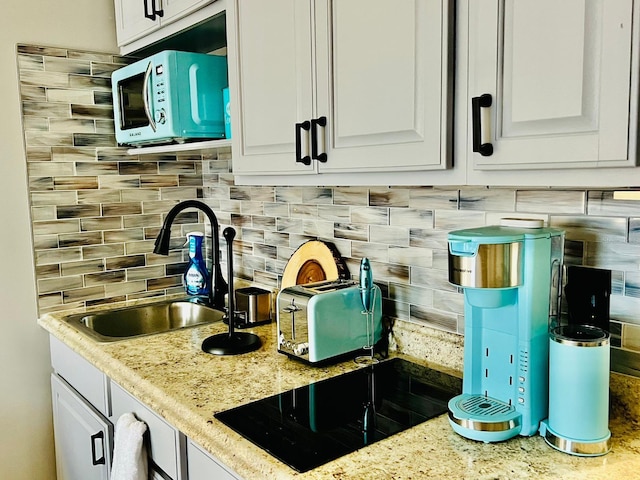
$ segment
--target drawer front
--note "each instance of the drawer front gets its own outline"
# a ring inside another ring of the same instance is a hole
[[[132,413],[141,421],[145,422],[148,428],[149,440],[147,444],[149,457],[157,466],[173,480],[183,480],[182,468],[185,449],[184,435],[174,428],[164,420],[117,384],[111,381],[112,423],[116,425],[118,418],[125,413]]]
[[[50,344],[51,358],[53,369],[59,376],[63,378],[95,408],[106,417],[110,416],[107,388],[107,376],[95,367],[84,358],[55,337],[50,336]]]
[[[209,480],[213,479],[220,480],[238,480],[241,478],[230,472],[211,456],[190,440],[187,440],[188,475],[189,480]]]

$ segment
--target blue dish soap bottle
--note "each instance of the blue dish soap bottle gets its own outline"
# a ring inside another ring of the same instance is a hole
[[[187,242],[189,246],[189,262],[186,270],[184,274],[184,282],[186,293],[190,296],[196,298],[202,298],[206,300],[209,294],[210,288],[210,277],[207,270],[205,261],[202,254],[202,248],[204,237],[203,232],[191,232],[187,234]]]

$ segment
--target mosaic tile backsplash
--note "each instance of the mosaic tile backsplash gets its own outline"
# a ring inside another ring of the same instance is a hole
[[[115,146],[109,75],[126,61],[116,56],[56,48],[21,45],[17,46],[40,313],[95,304],[181,292],[181,279],[186,263],[186,251],[182,247],[186,231],[209,229],[195,211],[180,215],[169,257],[152,254],[153,244],[165,214],[177,201],[198,198],[209,204],[218,216],[221,231],[229,225],[237,229],[234,264],[238,280],[277,290],[285,263],[298,246],[308,239],[321,239],[334,243],[352,271],[357,272],[360,257],[370,257],[377,282],[383,289],[386,316],[460,335],[463,328],[463,301],[461,293],[447,282],[447,233],[452,230],[494,224],[507,215],[538,218],[566,231],[565,264],[612,269],[611,321],[614,369],[640,377],[640,202],[613,200],[612,190],[581,190],[456,187],[326,187],[236,186],[231,171],[231,148],[225,147],[176,154],[128,155],[126,149]]]

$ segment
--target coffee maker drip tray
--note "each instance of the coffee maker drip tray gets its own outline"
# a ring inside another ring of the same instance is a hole
[[[462,394],[451,399],[448,404],[449,414],[449,421],[454,431],[467,438],[485,442],[493,442],[506,440],[519,434],[521,430],[521,416],[511,404],[483,395]]]

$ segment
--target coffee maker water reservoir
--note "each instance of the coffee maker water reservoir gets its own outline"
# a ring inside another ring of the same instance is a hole
[[[537,432],[541,421],[547,417],[548,393],[548,334],[550,326],[557,324],[561,291],[561,271],[564,241],[564,231],[544,227],[539,220],[503,219],[500,226],[490,226],[449,232],[449,282],[464,289],[464,356],[463,393],[449,401],[449,419],[454,431],[467,438],[487,442],[503,441],[518,435],[530,436]]]

